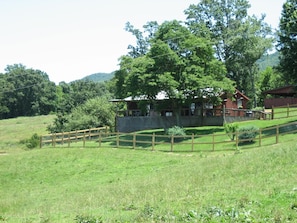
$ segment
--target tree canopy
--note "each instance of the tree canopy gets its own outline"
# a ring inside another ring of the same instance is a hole
[[[57,88],[58,99],[59,103],[58,102],[57,110],[58,112],[67,113],[71,112],[71,110],[79,105],[84,103],[88,100],[99,96],[108,95],[109,91],[105,83],[98,82],[94,82],[89,80],[78,80],[72,82],[68,84],[64,82],[61,82]]]
[[[282,11],[279,28],[278,37],[278,49],[280,53],[280,65],[279,67],[283,75],[284,80],[286,80],[286,84],[296,84],[297,78],[297,59],[296,61],[297,55],[297,4],[296,0],[288,0],[284,3]]]
[[[121,57],[120,68],[115,74],[119,96],[139,96],[144,95],[153,100],[159,92],[164,91],[169,98],[179,108],[180,104],[192,99],[202,97],[209,93],[209,95],[214,101],[218,99],[218,95],[223,91],[234,91],[233,82],[226,77],[226,70],[224,64],[215,58],[211,42],[207,39],[195,35],[186,27],[177,21],[167,21],[160,25],[150,37],[148,50],[145,54],[134,57],[128,55]],[[212,88],[210,92],[203,90]]]
[[[50,112],[55,110],[56,102],[56,90],[55,83],[51,82],[48,77],[46,73],[39,70],[29,69],[21,64],[16,64],[12,65],[8,65],[6,69],[5,68],[6,73],[0,75],[0,81],[1,85],[0,94],[0,118],[8,118],[21,116],[44,115]]]
[[[53,123],[49,127],[48,125],[48,130],[53,133],[56,132],[69,131],[90,128],[94,128],[98,127],[107,126],[113,127],[114,123],[115,109],[113,104],[108,102],[109,96],[101,96],[99,97],[95,97],[88,100],[74,108],[67,114],[63,115],[59,112]]]
[[[257,72],[257,66],[256,62],[268,49],[272,47],[271,29],[264,21],[264,16],[258,19],[254,16],[248,16],[247,10],[251,7],[247,0],[202,0],[196,5],[191,5],[185,12],[188,17],[186,22],[192,32],[198,36],[202,36],[211,40],[215,49],[215,55],[220,61],[224,62],[227,70],[227,76],[236,82],[236,87],[240,90],[244,91],[247,95],[253,96],[255,89],[255,76]]]

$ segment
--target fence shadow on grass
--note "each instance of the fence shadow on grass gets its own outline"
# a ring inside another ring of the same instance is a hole
[[[193,134],[196,135],[207,135],[215,133],[220,133],[224,132],[224,129],[223,128],[213,127],[215,128],[203,129],[194,129],[196,128],[190,129],[186,129],[186,134],[189,135]]]

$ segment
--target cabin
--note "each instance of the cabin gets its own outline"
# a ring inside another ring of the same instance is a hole
[[[134,97],[129,97],[122,99],[114,99],[110,102],[119,103],[124,103],[126,108],[125,110],[118,110],[116,118],[116,131],[123,132],[130,132],[148,129],[168,128],[176,125],[185,127],[208,126],[212,126],[223,125],[224,121],[234,121],[239,119],[243,120],[254,118],[253,112],[247,109],[248,103],[250,99],[237,89],[231,96],[224,93],[220,95],[222,103],[216,105],[212,104],[210,99],[206,97],[194,99],[185,104],[178,110],[173,108],[172,104],[165,92],[159,92],[153,102],[144,96]]]
[[[297,104],[297,86],[293,85],[288,85],[283,87],[277,88],[263,92],[264,96],[264,107],[267,109],[269,109],[273,107],[277,107],[281,106],[292,105]]]

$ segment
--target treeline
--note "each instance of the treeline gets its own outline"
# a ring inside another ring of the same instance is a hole
[[[43,71],[27,68],[23,64],[7,65],[4,73],[0,75],[0,119],[12,118],[22,116],[46,115],[54,112],[57,116],[53,125],[49,126],[50,132],[56,132],[77,129],[84,127],[96,127],[107,124],[112,125],[113,116],[111,106],[108,101],[112,96],[112,86],[105,82],[99,83],[86,80],[80,80],[69,83],[62,82],[57,85],[49,80],[48,75]],[[108,117],[103,117],[103,110]]]
[[[57,102],[56,97],[56,88],[55,83],[49,81],[49,79],[46,73],[40,70],[28,69],[24,66],[20,64],[14,65],[8,65],[5,70],[6,71],[4,74],[0,74],[0,119],[11,118],[21,116],[43,115],[52,112],[56,110]]]

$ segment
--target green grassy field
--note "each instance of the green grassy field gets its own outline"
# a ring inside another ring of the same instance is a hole
[[[21,145],[18,143],[22,140],[30,138],[36,132],[38,135],[47,134],[46,127],[53,122],[55,115],[49,115],[47,116],[25,117],[21,117],[10,119],[0,120],[0,152],[4,153],[8,150],[16,149],[20,149]]]
[[[233,151],[202,153],[175,153],[167,152],[109,148],[57,148],[47,147],[40,149],[27,150],[17,142],[30,137],[33,133],[44,134],[46,125],[52,121],[53,117],[20,118],[0,121],[0,135],[1,139],[0,148],[0,222],[86,222],[147,222],[296,222],[297,216],[297,142],[291,140],[287,142],[282,140],[280,144],[242,150],[238,153]],[[275,121],[265,123],[259,121],[259,125],[273,125]]]

